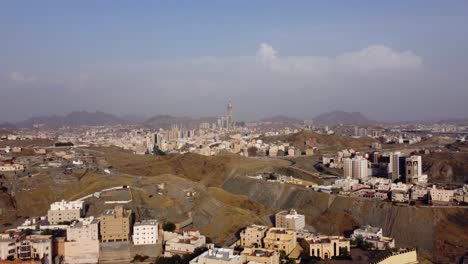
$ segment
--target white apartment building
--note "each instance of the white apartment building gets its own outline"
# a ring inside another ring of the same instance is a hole
[[[344,167],[344,175],[345,177],[349,177],[355,179],[359,179],[359,180],[367,178],[369,174],[368,169],[368,160],[361,156],[357,156],[353,158],[352,159],[348,158],[343,159]]]
[[[290,212],[284,211],[278,212],[275,216],[275,227],[290,229],[295,230],[299,230],[304,229],[305,225],[305,216],[297,213],[297,211],[291,208]]]
[[[133,243],[136,245],[141,245],[156,244],[158,240],[158,220],[153,219],[151,220],[144,220],[140,222],[136,222],[134,225],[133,232]]]
[[[333,187],[336,188],[341,189],[344,191],[351,191],[353,186],[359,184],[359,180],[350,178],[351,177],[348,177],[344,179],[339,179],[334,182]]]
[[[401,153],[399,152],[395,152],[390,155],[390,157],[389,172],[391,173],[391,177],[392,181],[396,180],[397,179],[401,176],[400,167],[400,161]]]
[[[50,224],[57,224],[64,221],[71,221],[76,220],[82,217],[84,212],[84,201],[67,201],[63,200],[59,202],[52,203],[48,212],[48,220]]]
[[[197,229],[190,229],[183,232],[183,234],[171,239],[166,242],[164,256],[167,257],[171,257],[175,255],[180,255],[189,254],[193,253],[196,248],[206,246],[206,237],[200,233]]]
[[[432,185],[434,186],[430,189],[429,193],[431,201],[436,202],[449,202],[453,199],[455,191],[453,190],[437,189],[436,185]]]
[[[193,264],[241,264],[242,260],[240,255],[235,253],[234,249],[228,248],[214,248],[207,251],[206,251],[199,256],[195,258],[188,263]]]
[[[64,263],[68,264],[83,263],[98,263],[100,253],[99,238],[99,220],[92,217],[79,219],[78,221],[73,222],[67,230],[66,240],[64,243]]]

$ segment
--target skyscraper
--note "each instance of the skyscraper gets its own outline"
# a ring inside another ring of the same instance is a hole
[[[231,99],[229,99],[227,107],[226,124],[226,128],[227,130],[231,130],[234,126],[234,123],[232,115],[232,104]]]

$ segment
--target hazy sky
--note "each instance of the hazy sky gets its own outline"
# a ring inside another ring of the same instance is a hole
[[[360,111],[372,118],[382,120],[405,120],[452,117],[468,117],[468,1],[292,1],[61,1],[38,1],[0,0],[0,122],[21,120],[31,116],[47,114],[65,114],[74,110],[99,110],[121,115],[134,114],[149,116],[156,114],[211,116],[224,114],[227,99],[231,96],[236,118],[247,120],[281,114],[307,119],[330,110]]]

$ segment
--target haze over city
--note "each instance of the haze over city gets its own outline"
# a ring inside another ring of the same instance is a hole
[[[0,0],[0,263],[49,264],[367,264],[468,263],[468,1],[403,0],[383,1],[290,1],[262,0],[216,1],[46,0],[40,1]]]
[[[335,110],[358,111],[374,120],[389,121],[467,118],[468,44],[468,3],[464,1],[359,1],[348,7],[337,1],[235,1],[231,2],[201,1],[140,2],[118,1],[84,1],[74,2],[52,1],[3,1],[0,6],[0,95],[0,122],[14,122],[38,115],[66,114],[78,110],[98,110],[123,116],[134,115],[148,117],[158,114],[169,114],[179,116],[218,116],[224,113],[227,99],[232,98],[238,120],[251,120],[280,114],[298,118],[309,119],[324,112]]]

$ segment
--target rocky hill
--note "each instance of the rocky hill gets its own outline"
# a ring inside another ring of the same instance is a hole
[[[94,112],[80,111],[75,111],[63,116],[61,115],[44,116],[32,117],[24,121],[15,124],[16,127],[25,128],[29,128],[36,124],[42,124],[48,127],[56,127],[69,126],[73,127],[78,126],[88,126],[107,125],[111,125],[124,124],[129,122],[114,115],[98,111]]]
[[[368,125],[375,124],[376,122],[365,117],[362,113],[358,112],[333,111],[317,115],[313,120],[315,123],[323,125],[341,125],[339,124],[348,125]]]
[[[468,153],[464,152],[443,152],[439,153],[432,153],[428,155],[424,155],[422,159],[423,161],[423,169],[424,173],[427,173],[431,181],[437,183],[468,183]]]

